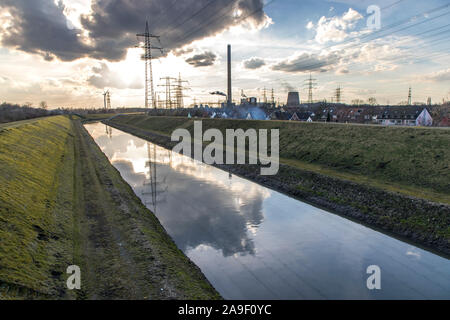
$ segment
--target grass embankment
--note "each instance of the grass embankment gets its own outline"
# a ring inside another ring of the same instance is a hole
[[[263,184],[370,225],[446,253],[450,253],[450,168],[450,130],[441,129],[368,126],[334,124],[304,123],[281,121],[256,121],[213,119],[203,119],[203,131],[212,128],[216,128],[224,132],[226,128],[280,129],[280,172],[275,176],[261,177],[253,166],[225,166],[226,168]],[[177,128],[184,128],[193,133],[194,119],[170,117],[118,116],[108,123],[119,128],[163,144],[168,146],[170,134]]]
[[[141,203],[78,121],[61,116],[4,125],[0,129],[0,298],[13,299],[23,298],[78,299],[163,299],[172,298],[208,299],[220,298],[195,265],[179,250],[152,213]],[[74,264],[81,267],[81,290],[70,291],[66,287],[66,267]]]

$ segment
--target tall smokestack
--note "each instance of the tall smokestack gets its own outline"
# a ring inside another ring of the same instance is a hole
[[[232,101],[232,94],[231,75],[231,45],[228,45],[227,49],[228,70],[227,83],[228,87],[227,98],[227,104],[230,105],[231,105]]]

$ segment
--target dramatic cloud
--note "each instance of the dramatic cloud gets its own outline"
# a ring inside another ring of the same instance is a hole
[[[324,16],[321,17],[318,22],[316,28],[316,33],[315,40],[319,43],[324,43],[329,41],[338,42],[343,40],[347,38],[350,31],[363,16],[356,11],[349,7],[349,10],[340,17],[327,18]],[[308,24],[307,27],[311,28],[315,25],[311,24]]]
[[[254,57],[247,60],[243,61],[243,64],[245,68],[250,69],[257,69],[265,65],[266,64],[263,58]]]
[[[373,42],[357,46],[348,46],[345,48],[326,53],[308,53],[304,52],[287,58],[276,63],[271,66],[272,70],[292,73],[311,72],[319,72],[334,71],[338,75],[344,75],[350,73],[353,65],[366,65],[366,70],[370,68],[370,72],[378,72],[391,70],[395,70],[399,65],[395,62],[400,58],[406,55],[404,50],[391,44],[399,41],[398,38],[389,38],[373,41]]]
[[[100,89],[108,88],[125,89],[139,89],[143,88],[142,81],[141,79],[137,78],[132,82],[128,83],[124,81],[124,77],[119,73],[111,71],[106,63],[101,63],[100,66],[91,68],[94,74],[87,79],[88,84]]]
[[[0,3],[0,8],[8,8],[11,19],[10,23],[0,27],[1,34],[1,44],[6,47],[13,47],[26,52],[41,54],[45,60],[51,60],[56,56],[63,60],[73,60],[87,53],[90,49],[79,41],[80,30],[70,29],[69,30],[67,20],[64,14],[64,6],[61,1],[57,4],[52,0],[2,0]]]
[[[185,55],[193,52],[195,50],[192,48],[179,48],[181,49],[173,50],[173,54],[178,57],[179,56]]]
[[[311,54],[303,53],[292,58],[279,62],[272,66],[272,69],[276,71],[280,71],[292,73],[318,71],[323,72],[332,69],[338,65],[341,59],[339,55],[335,53],[331,53],[324,55]]]
[[[230,27],[244,22],[242,18],[248,16],[245,22],[256,28],[265,25],[270,18],[265,15],[262,0],[193,0],[173,1],[147,0],[91,0],[91,13],[80,16],[82,30],[74,28],[65,15],[63,2],[51,0],[1,0],[0,7],[10,12],[10,23],[0,26],[2,46],[12,47],[27,52],[40,54],[47,60],[57,57],[62,60],[73,60],[84,57],[116,61],[124,59],[128,48],[136,46],[136,33],[144,32],[145,20],[149,20],[151,34],[161,35],[161,42],[166,51],[174,50],[199,39],[216,34]]]
[[[200,67],[209,66],[213,65],[217,57],[213,52],[207,51],[206,52],[199,54],[197,54],[185,60],[187,63],[195,67]]]

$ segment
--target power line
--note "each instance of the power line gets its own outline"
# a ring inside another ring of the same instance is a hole
[[[320,62],[310,65],[302,67],[305,69],[308,69],[320,67],[322,66],[323,62]],[[416,25],[419,24],[423,23],[425,21],[421,21],[423,22],[417,23],[415,24],[408,27],[408,28]],[[301,64],[301,62],[298,62],[294,64],[291,66],[296,66]],[[371,39],[368,41],[372,41],[379,38],[378,36],[377,38]],[[397,30],[390,33],[388,34],[391,34],[400,30]],[[426,20],[426,22],[427,22],[433,19],[428,19],[430,20]],[[365,43],[366,42],[361,42],[360,45]],[[444,7],[448,7],[450,5],[448,5]],[[383,35],[380,37],[385,36],[387,35]],[[441,14],[440,18],[442,16]],[[447,14],[449,13],[444,13]]]
[[[263,10],[266,7],[272,4],[272,3],[276,1],[277,0],[271,0],[259,8],[255,10],[247,15],[239,19],[234,23],[238,24],[244,21],[248,18]],[[212,23],[210,22],[208,23],[200,26],[200,28],[195,29],[188,33],[183,35],[175,40],[175,42],[176,42],[184,38],[187,39],[193,35],[207,27]],[[216,15],[209,20],[207,21],[211,21],[214,20],[215,22],[220,21],[221,21],[228,16],[226,14],[222,14],[220,18],[214,19]],[[235,4],[232,2],[230,2],[230,4]]]
[[[208,7],[214,2],[214,0],[210,0],[208,3],[197,11],[191,16],[185,19],[179,23],[174,26],[170,27],[163,35],[167,35],[169,32],[170,31],[175,29],[181,26],[187,22],[188,21],[195,17]],[[178,17],[176,20],[182,16],[183,15],[183,11]]]
[[[175,4],[178,0],[174,0],[158,14],[158,19],[150,25],[151,30],[152,29],[156,26],[161,22],[164,17],[165,19],[165,15],[162,14],[162,12],[166,12],[170,9],[171,11]],[[177,21],[179,17],[175,18],[177,19],[171,20],[173,21]],[[181,16],[183,13],[183,12],[179,15]]]

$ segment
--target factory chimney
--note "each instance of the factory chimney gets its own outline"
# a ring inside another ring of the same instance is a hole
[[[228,60],[227,69],[228,67],[227,82],[228,89],[227,96],[227,102],[228,106],[231,106],[232,102],[232,94],[231,75],[231,45],[228,45],[227,50],[227,62]]]

